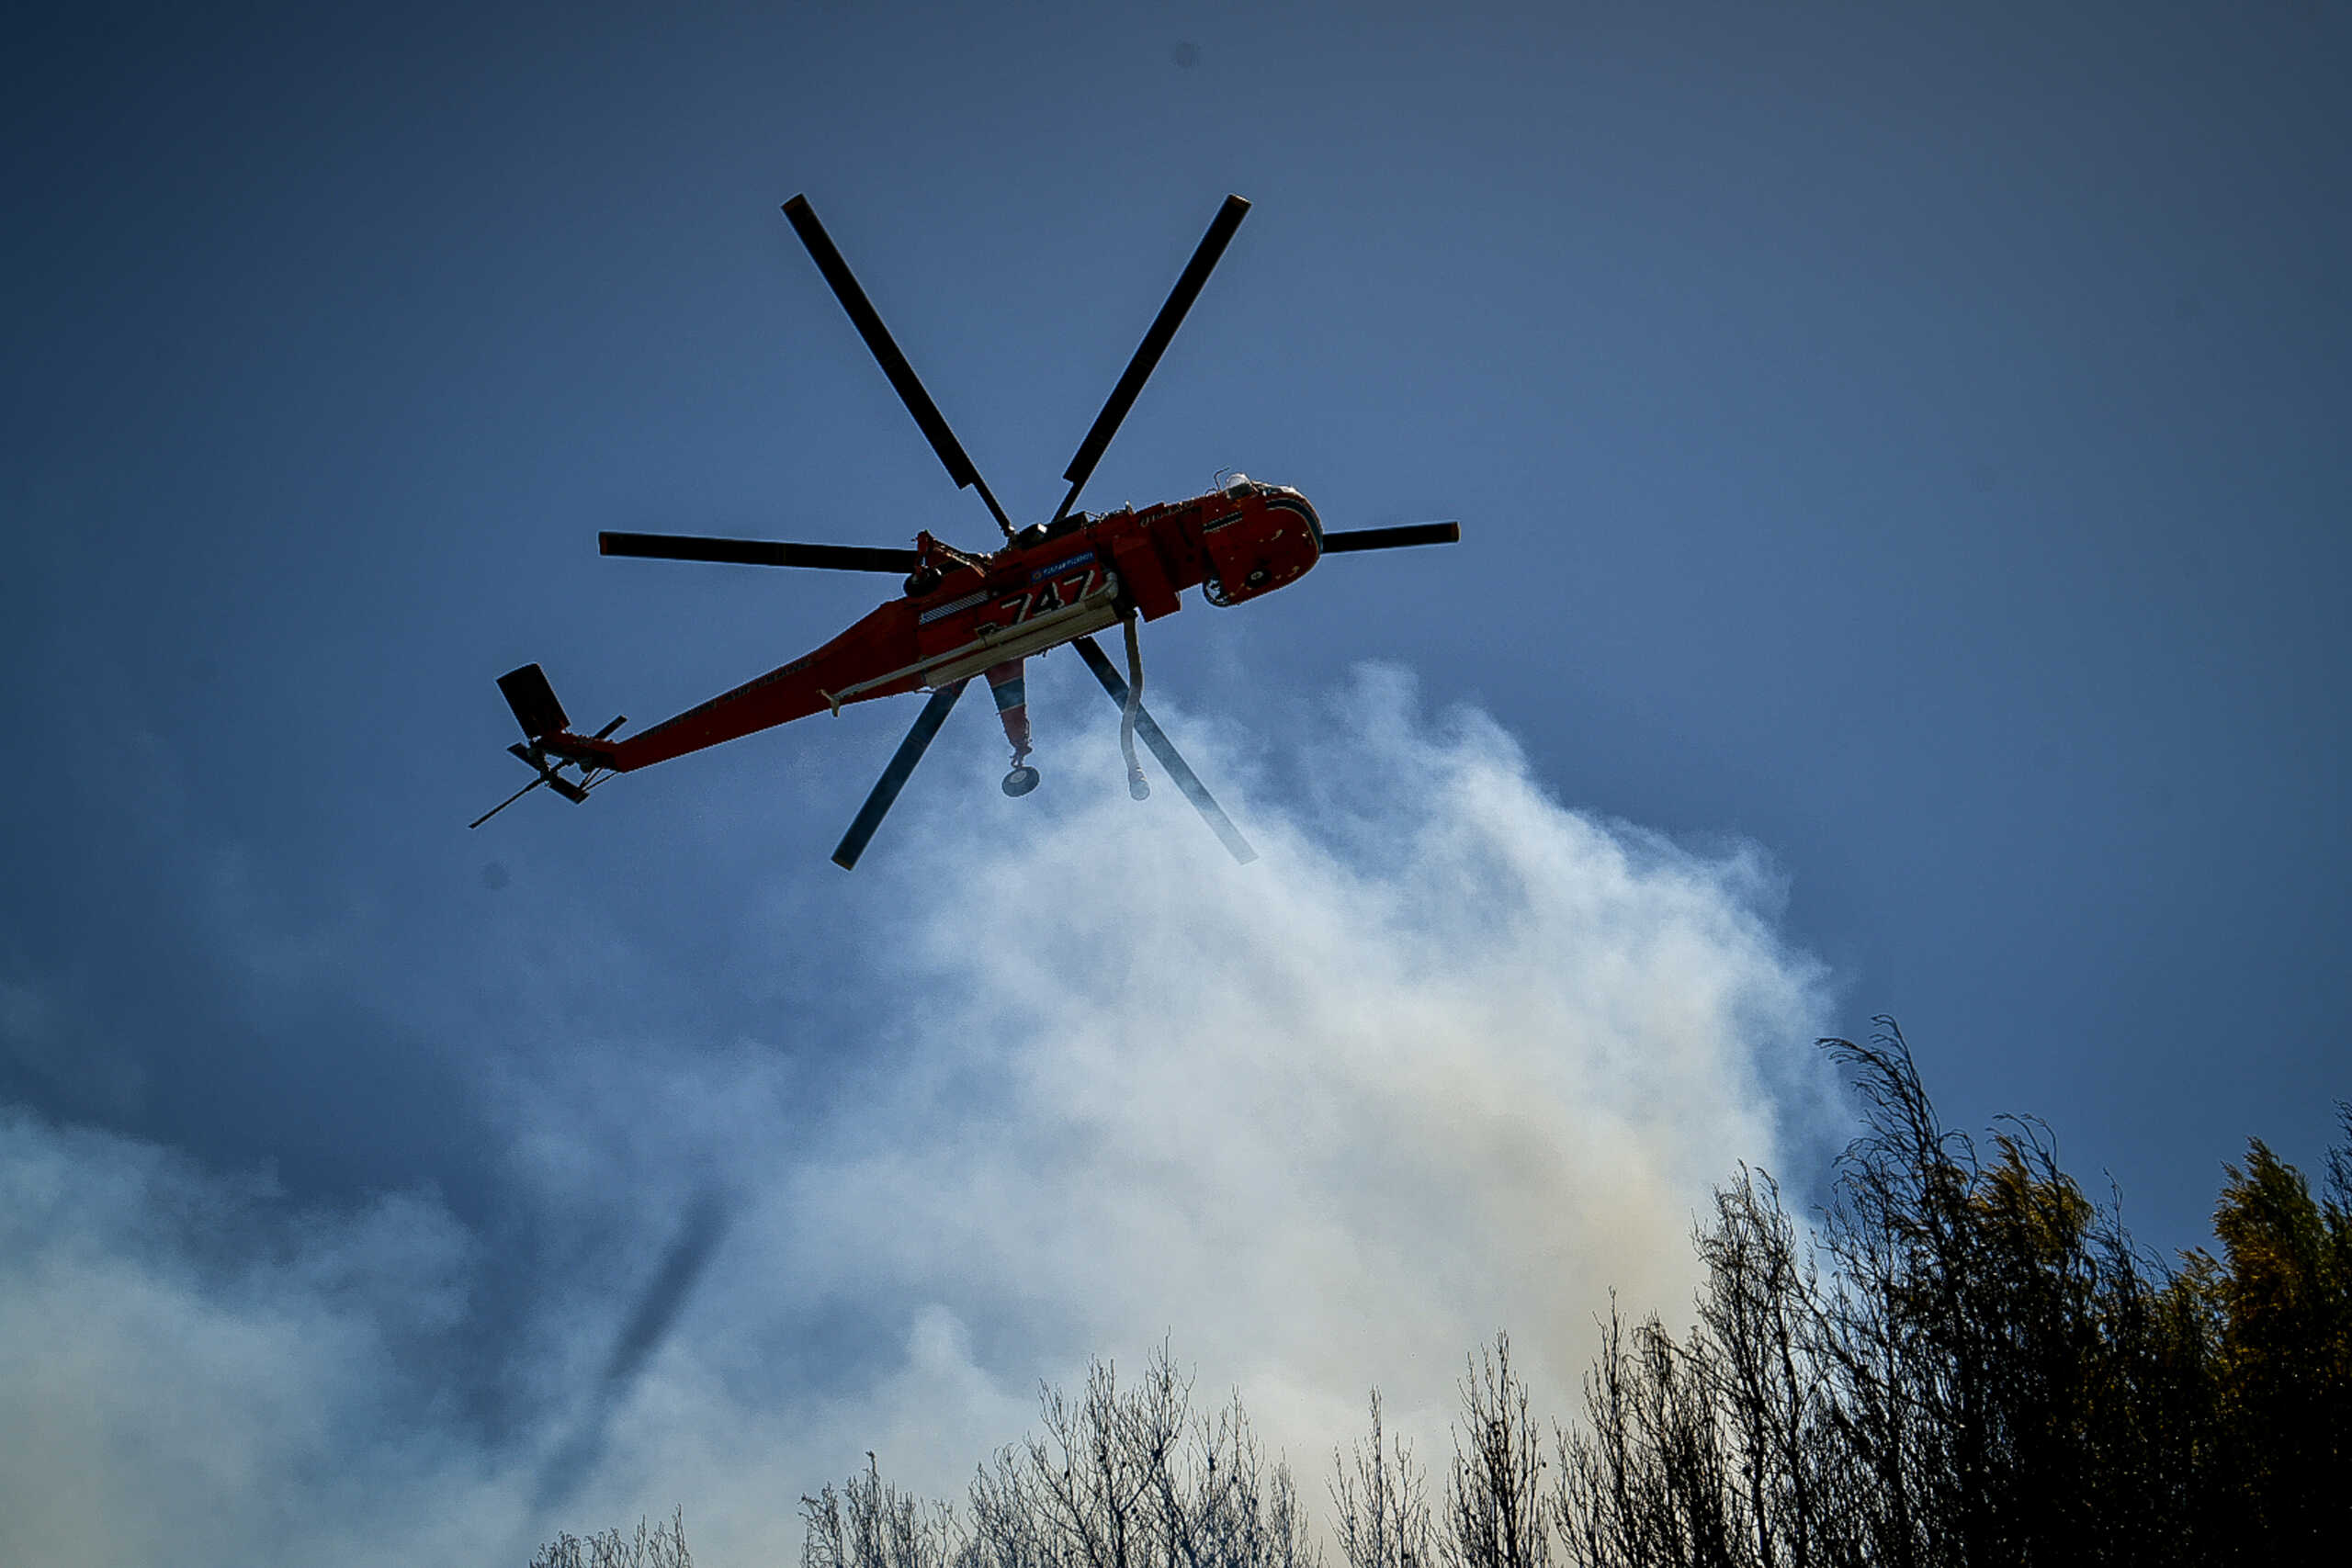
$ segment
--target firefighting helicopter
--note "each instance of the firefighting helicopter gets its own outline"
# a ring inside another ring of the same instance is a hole
[[[1228,195],[1063,475],[1069,488],[1051,519],[1016,529],[924,389],[806,198],[797,195],[782,210],[958,489],[975,489],[1004,536],[997,550],[967,554],[922,531],[910,549],[612,532],[599,534],[600,553],[611,556],[903,574],[903,591],[819,649],[631,737],[617,737],[625,716],[578,736],[539,664],[523,665],[497,682],[526,738],[507,749],[537,776],[471,825],[475,828],[542,784],[576,805],[611,777],[849,704],[922,690],[932,694],[831,858],[852,869],[972,677],[987,678],[1012,754],[1003,793],[1021,796],[1037,786],[1023,682],[1025,659],[1071,644],[1121,713],[1121,744],[1134,798],[1150,795],[1134,744],[1139,737],[1238,863],[1256,853],[1142,705],[1143,676],[1137,625],[1176,612],[1182,590],[1198,586],[1211,605],[1235,605],[1295,582],[1327,554],[1459,541],[1454,521],[1329,532],[1300,492],[1236,473],[1203,496],[1099,514],[1075,510],[1080,493],[1250,207],[1243,197]],[[1092,635],[1122,626],[1128,668],[1125,679]]]

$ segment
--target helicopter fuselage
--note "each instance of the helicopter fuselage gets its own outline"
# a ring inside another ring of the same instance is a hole
[[[1027,528],[985,558],[943,548],[926,534],[918,541],[923,558],[902,596],[877,607],[823,647],[624,740],[597,741],[566,734],[549,738],[548,750],[626,773],[850,703],[945,686],[1113,626],[1130,615],[1150,621],[1179,610],[1182,592],[1197,586],[1214,605],[1237,604],[1290,584],[1316,566],[1323,549],[1321,524],[1305,497],[1291,489],[1238,479],[1223,489],[1182,501]]]

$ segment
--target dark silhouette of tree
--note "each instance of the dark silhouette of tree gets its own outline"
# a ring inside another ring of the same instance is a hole
[[[1444,1546],[1454,1568],[1548,1568],[1551,1537],[1544,1517],[1541,1437],[1530,1416],[1528,1390],[1510,1370],[1509,1337],[1498,1332],[1491,1347],[1483,1348],[1470,1363],[1461,1386],[1464,1424],[1457,1430],[1446,1500]]]
[[[1074,1398],[1048,1385],[1041,1390],[1042,1434],[1000,1450],[970,1484],[968,1526],[946,1502],[922,1503],[884,1481],[873,1453],[865,1472],[803,1500],[803,1568],[1320,1568],[1287,1467],[1265,1461],[1238,1398],[1212,1414],[1193,1411],[1190,1380],[1179,1373],[1164,1347],[1152,1357],[1139,1383],[1123,1392],[1110,1362],[1092,1362],[1084,1391]]]
[[[1350,1568],[1435,1568],[1434,1538],[1424,1480],[1405,1442],[1398,1438],[1385,1452],[1381,1399],[1376,1387],[1370,1395],[1370,1433],[1368,1444],[1357,1447],[1351,1460],[1335,1452],[1331,1494],[1337,1515],[1334,1531]]]
[[[2352,1192],[2346,1150],[2352,1149],[2352,1111],[2345,1112],[2346,1145],[2331,1154],[2329,1196],[2315,1201],[2303,1177],[2256,1138],[2244,1168],[2231,1165],[2213,1223],[2227,1262],[2216,1268],[2208,1258],[2181,1281],[2208,1305],[2222,1427],[2235,1465],[2228,1482],[2244,1533],[2268,1561],[2314,1561],[2352,1549],[2346,1494],[2352,1494]]]
[[[1190,1381],[1179,1374],[1163,1345],[1133,1391],[1121,1394],[1111,1363],[1093,1362],[1084,1393],[1074,1401],[1050,1386],[1040,1393],[1044,1434],[1001,1450],[971,1485],[974,1534],[965,1568],[1317,1568],[1317,1559],[1285,1464],[1265,1465],[1238,1396],[1211,1416],[1192,1414]]]
[[[1726,1541],[1726,1557],[1771,1568],[1808,1568],[1834,1551],[1825,1540],[1824,1504],[1836,1495],[1840,1477],[1822,1470],[1822,1426],[1831,1413],[1823,1396],[1816,1271],[1770,1176],[1742,1167],[1736,1182],[1717,1190],[1715,1224],[1699,1233],[1696,1243],[1709,1277],[1698,1304],[1701,1327],[1716,1353],[1695,1369],[1724,1419],[1730,1487],[1727,1528],[1739,1539],[1736,1551]]]
[[[803,1568],[952,1568],[967,1546],[951,1511],[940,1505],[922,1503],[881,1481],[876,1456],[869,1450],[866,1472],[850,1477],[839,1490],[828,1483],[814,1497],[804,1495],[800,1501],[804,1525]]]
[[[1678,1341],[1655,1316],[1629,1328],[1612,1309],[1578,1427],[1562,1432],[1554,1517],[1569,1556],[1581,1565],[1754,1564],[1760,1568],[1982,1568],[2015,1564],[2297,1562],[2335,1560],[2352,1536],[2352,1152],[2331,1155],[2327,1200],[2256,1140],[2244,1171],[2233,1166],[2215,1222],[2225,1257],[2193,1254],[2169,1273],[2135,1250],[2114,1208],[2099,1209],[2062,1169],[2046,1127],[2008,1119],[1984,1149],[1939,1123],[1899,1031],[1887,1020],[1871,1043],[1824,1042],[1853,1073],[1865,1107],[1865,1131],[1841,1158],[1836,1200],[1817,1227],[1820,1258],[1805,1249],[1769,1177],[1743,1169],[1695,1238],[1707,1274],[1694,1325]]]
[[[1629,1329],[1611,1304],[1600,1362],[1587,1381],[1588,1409],[1595,1418],[1590,1432],[1557,1432],[1561,1478],[1551,1497],[1552,1511],[1571,1559],[1580,1564],[1744,1563],[1742,1501],[1732,1481],[1720,1409],[1708,1384],[1707,1369],[1678,1346],[1653,1317]]]
[[[683,1529],[683,1511],[679,1508],[668,1520],[654,1524],[641,1520],[633,1536],[624,1536],[617,1529],[582,1538],[564,1532],[541,1547],[532,1559],[531,1568],[693,1568]]]

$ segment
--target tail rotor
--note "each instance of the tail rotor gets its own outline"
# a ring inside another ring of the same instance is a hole
[[[544,785],[575,805],[583,803],[600,779],[601,772],[594,763],[551,754],[545,743],[548,737],[567,734],[570,719],[541,667],[534,662],[498,677],[498,684],[526,739],[508,746],[507,750],[538,775],[469,825],[475,829],[526,795]],[[626,716],[616,716],[591,739],[606,739],[626,722]],[[581,773],[577,780],[565,776],[563,770],[577,767]]]

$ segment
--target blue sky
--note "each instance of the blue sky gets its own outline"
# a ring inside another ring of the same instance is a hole
[[[847,1470],[894,1420],[936,1485],[1019,1427],[1035,1379],[1171,1337],[1212,1383],[1239,1380],[1309,1457],[1375,1380],[1438,1423],[1452,1359],[1504,1316],[1565,1391],[1610,1281],[1674,1305],[1689,1210],[1743,1156],[1811,1191],[1843,1127],[1805,1042],[1898,1013],[1951,1121],[2037,1112],[2148,1242],[2186,1246],[2248,1134],[2313,1160],[2345,1094],[2347,637],[2345,21],[2329,8],[1900,6],[878,6],[61,12],[22,34],[7,73],[0,628],[12,765],[0,784],[0,1134],[27,1221],[1,1309],[62,1337],[0,1372],[0,1398],[90,1410],[91,1443],[117,1451],[106,1345],[177,1346],[192,1411],[230,1396],[258,1321],[318,1324],[251,1438],[257,1474],[334,1464],[502,1532],[690,1502],[749,1552],[775,1527],[691,1458],[720,1443],[788,1469],[777,1496]],[[1152,702],[1270,856],[1237,874],[1172,796],[1125,801],[1104,705],[1058,658],[1033,676],[1045,789],[1007,803],[991,726],[960,713],[854,877],[824,858],[912,713],[879,704],[624,779],[582,811],[536,797],[472,835],[462,825],[516,783],[495,674],[540,660],[577,718],[652,721],[815,645],[874,602],[877,581],[598,559],[600,527],[897,545],[920,527],[984,545],[987,513],[949,484],[776,211],[806,190],[978,465],[1016,518],[1051,512],[1061,468],[1224,193],[1258,204],[1089,490],[1094,505],[1196,493],[1222,466],[1300,486],[1334,527],[1460,516],[1458,548],[1336,559],[1274,600],[1150,627]],[[1236,1305],[1180,1288],[1236,1204],[1290,1225]],[[1383,1156],[1304,1174],[1272,1161],[1288,1117]],[[1001,1220],[967,1249],[936,1192],[990,1179]],[[85,1308],[123,1278],[163,1306],[118,1343]],[[1291,1098],[1176,1094],[1200,1060]],[[1185,1137],[1152,1159],[1135,1107],[1159,1102]],[[1551,1201],[1568,1212],[1531,1264],[1513,1238]],[[1253,964],[1286,931],[1325,963]],[[1391,1300],[1382,1334],[1316,1332]],[[896,1207],[822,1195],[846,1171]],[[354,1453],[408,1453],[400,1484]]]

